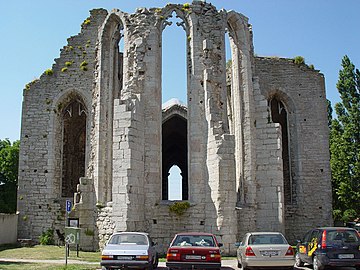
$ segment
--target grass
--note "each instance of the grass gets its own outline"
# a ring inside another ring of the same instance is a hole
[[[32,247],[20,247],[16,245],[0,245],[0,258],[23,259],[55,260],[60,260],[65,261],[65,247],[39,245]],[[0,262],[0,270],[18,270],[22,269],[33,270],[33,269],[40,270],[95,270],[100,268],[99,264],[72,264],[68,263],[67,267],[61,263],[36,263],[14,262]],[[77,260],[87,262],[100,262],[100,252],[87,252],[79,251],[79,257],[76,257],[76,251],[71,250],[68,259],[71,260]]]
[[[0,248],[0,258],[28,259],[54,260],[65,260],[65,247],[61,246],[62,247],[47,245],[37,245],[33,247],[21,247],[14,245],[2,245]],[[89,262],[100,262],[100,252],[89,252],[79,251],[79,257],[76,257],[76,250],[70,250],[70,256],[67,258],[74,260],[79,260]],[[0,270],[2,269],[1,265]]]
[[[93,265],[68,265],[66,268],[65,265],[59,265],[40,263],[16,263],[12,262],[6,263],[8,262],[4,263],[0,263],[0,270],[21,270],[25,269],[30,270],[78,270],[94,270],[99,269],[99,266]]]

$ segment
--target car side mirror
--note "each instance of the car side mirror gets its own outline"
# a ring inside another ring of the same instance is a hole
[[[223,246],[223,243],[218,243],[218,246],[221,247]]]

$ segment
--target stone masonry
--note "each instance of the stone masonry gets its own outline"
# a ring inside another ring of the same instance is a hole
[[[202,231],[214,233],[223,245],[224,254],[235,254],[234,241],[240,241],[246,231],[282,231],[292,243],[311,227],[332,224],[331,188],[328,144],[327,107],[323,75],[305,64],[297,65],[290,59],[254,56],[251,26],[245,16],[233,11],[218,10],[208,2],[194,1],[190,4],[169,4],[162,8],[139,8],[132,14],[115,10],[94,9],[84,22],[79,35],[69,38],[52,68],[24,88],[19,174],[18,208],[19,212],[18,238],[30,238],[37,241],[42,232],[50,228],[64,230],[65,201],[71,199],[75,203],[70,216],[79,219],[81,231],[81,249],[94,250],[101,248],[114,231],[146,231],[156,241],[159,252],[164,253],[175,233],[185,231]],[[187,40],[187,107],[176,104],[162,111],[161,62],[162,31],[170,24],[168,20],[173,13],[181,19]],[[176,202],[167,199],[168,169],[172,165],[178,165],[182,171],[183,198],[177,205],[190,205],[182,214],[168,210]],[[231,65],[226,66],[225,43],[227,32],[231,48]],[[124,43],[123,52],[118,48],[121,39]],[[315,189],[323,192],[314,194]]]

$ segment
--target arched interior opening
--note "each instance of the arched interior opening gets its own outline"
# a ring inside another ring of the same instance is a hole
[[[181,173],[181,185],[182,189],[181,194],[181,200],[188,200],[188,169],[187,146],[187,122],[184,118],[179,115],[175,115],[165,121],[162,126],[162,171],[162,199],[167,200],[172,199],[169,195],[169,172],[171,168],[175,165],[180,169]]]
[[[174,10],[164,23],[164,29],[162,33],[162,101],[163,103],[173,98],[179,99],[182,103],[187,104],[187,87],[186,48],[187,44],[186,39],[186,33],[184,23],[177,15]]]
[[[168,173],[168,199],[171,200],[182,200],[182,174],[181,170],[177,165],[173,165],[170,169]]]
[[[291,203],[292,199],[292,188],[290,158],[289,140],[290,138],[288,128],[288,114],[286,108],[281,100],[276,96],[270,99],[270,108],[272,120],[274,123],[278,123],[281,125],[282,143],[282,150],[283,168],[284,190],[284,197],[285,203]]]
[[[247,201],[246,184],[244,179],[245,173],[245,152],[244,125],[245,121],[244,116],[244,94],[245,90],[243,82],[245,75],[244,73],[246,69],[244,67],[246,64],[243,57],[243,51],[248,48],[240,45],[245,43],[244,36],[241,34],[245,32],[243,30],[242,19],[236,14],[230,11],[230,13],[225,31],[226,74],[227,96],[227,110],[229,130],[230,134],[235,135],[235,143],[236,181],[237,203],[242,204]]]
[[[79,182],[79,178],[85,176],[85,158],[86,136],[86,115],[84,106],[79,100],[72,100],[64,109],[62,112],[63,133],[62,158],[62,197],[73,197],[73,195]]]
[[[115,39],[118,40],[118,41],[117,45],[115,42],[115,48],[114,52],[115,56],[113,59],[114,59],[114,79],[113,77],[114,83],[114,92],[113,94],[114,98],[120,98],[121,91],[123,87],[123,73],[124,53],[124,37],[123,28],[120,24],[118,27],[118,32],[115,34],[119,36]]]
[[[232,86],[234,85],[232,82],[232,67],[233,69],[232,60],[232,54],[230,41],[231,37],[230,38],[229,34],[227,30],[225,33],[225,49],[226,69],[226,79],[227,99],[227,111],[228,125],[229,125],[228,129],[232,135],[233,133],[234,135],[234,120],[232,92]]]

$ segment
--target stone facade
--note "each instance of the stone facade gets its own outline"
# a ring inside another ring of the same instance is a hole
[[[224,254],[235,254],[234,242],[239,241],[245,232],[254,230],[281,231],[292,241],[314,226],[332,224],[331,190],[328,143],[327,110],[323,75],[305,65],[297,65],[290,59],[255,57],[253,52],[252,31],[246,17],[233,11],[218,10],[209,3],[195,1],[189,5],[168,4],[163,8],[139,9],[132,15],[116,9],[109,12],[102,9],[92,10],[82,26],[81,33],[69,39],[52,69],[24,89],[19,176],[19,237],[36,239],[49,228],[64,229],[65,199],[74,199],[74,208],[70,216],[79,218],[81,230],[81,247],[88,250],[101,248],[113,231],[148,231],[158,244],[159,251],[164,252],[175,233],[182,231],[204,231],[214,233],[224,245]],[[169,24],[168,19],[174,12],[180,18],[187,37],[187,107],[177,104],[161,110],[161,57],[162,31]],[[167,197],[167,167],[177,164],[182,170],[183,202],[189,202],[190,206],[181,216],[168,210],[175,203]],[[232,64],[226,73],[225,40],[227,31],[229,35]],[[124,51],[119,50],[119,40],[124,39]],[[170,138],[177,138],[177,144]]]

